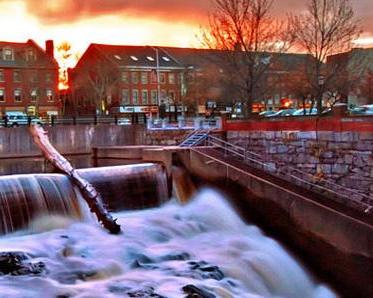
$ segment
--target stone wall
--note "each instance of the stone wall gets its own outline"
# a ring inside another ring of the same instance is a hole
[[[183,141],[188,135],[192,133],[193,129],[164,129],[166,130],[159,129],[155,129],[153,130],[146,130],[145,133],[145,143],[142,145],[149,145],[172,146],[177,145]]]
[[[325,178],[349,188],[357,190],[367,195],[373,196],[373,132],[361,132],[305,131],[227,131],[227,140],[250,151],[260,154],[267,162],[275,161],[278,165],[295,167],[316,177]]]

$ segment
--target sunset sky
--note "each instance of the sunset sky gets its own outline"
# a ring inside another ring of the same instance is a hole
[[[212,0],[0,0],[0,41],[25,41],[31,37],[43,47],[45,39],[53,39],[56,45],[63,41],[71,42],[74,52],[82,53],[90,43],[124,44],[131,45],[161,45],[185,47],[199,47],[199,42],[196,36],[200,27],[206,24],[208,14],[212,7]],[[366,46],[373,46],[373,0],[352,0],[356,15],[361,21],[364,32],[356,44]],[[287,13],[298,13],[304,9],[306,0],[276,0],[273,11],[274,15],[281,16]]]

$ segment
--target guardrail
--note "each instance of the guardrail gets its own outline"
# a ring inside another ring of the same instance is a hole
[[[0,119],[0,126],[6,127],[25,126],[29,126],[34,123],[51,126],[60,125],[76,125],[83,124],[87,125],[110,124],[119,125],[142,124],[146,124],[147,120],[146,114],[138,113],[134,113],[124,116],[98,116],[94,115],[90,116],[54,116],[37,118],[29,116],[25,117],[16,118],[12,117],[4,116]]]
[[[365,213],[369,213],[373,212],[373,198],[369,196],[352,189],[350,189],[326,179],[318,177],[290,166],[280,164],[280,163],[274,160],[265,160],[262,155],[249,151],[244,148],[227,142],[219,138],[208,135],[205,141],[205,145],[217,147],[227,155],[228,153],[242,160],[249,165],[262,170],[287,181],[324,195],[335,200],[339,201],[342,199],[353,203],[362,208]]]
[[[171,122],[166,119],[153,119],[151,118],[147,119],[147,128],[150,129],[218,129],[222,128],[222,119],[219,117],[213,118],[191,117],[185,118],[180,116],[176,122]]]

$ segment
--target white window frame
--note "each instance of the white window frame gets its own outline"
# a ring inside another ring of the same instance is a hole
[[[135,105],[139,104],[139,93],[138,89],[133,89],[132,92],[132,101],[133,105]],[[136,93],[136,97],[135,95]]]
[[[5,102],[5,98],[6,100],[5,95],[5,88],[0,88],[0,102]],[[1,100],[1,95],[3,97]]]
[[[149,93],[147,89],[143,89],[141,94],[142,104],[146,104],[145,105],[149,103]],[[146,96],[143,95],[147,94],[146,95]]]
[[[122,105],[129,105],[130,103],[130,96],[129,89],[122,89],[122,101],[121,99]]]
[[[14,90],[14,102],[22,102],[22,89],[18,88]],[[17,97],[19,97],[19,100],[17,100]]]

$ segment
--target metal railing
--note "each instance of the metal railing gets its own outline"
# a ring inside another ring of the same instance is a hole
[[[222,121],[220,117],[213,118],[191,117],[179,117],[176,122],[172,122],[167,119],[161,119],[151,118],[147,119],[147,128],[150,129],[217,129],[221,128]]]
[[[40,117],[40,118],[29,116],[16,118],[12,117],[4,116],[0,119],[0,126],[7,127],[25,126],[33,124],[38,124],[50,126],[61,125],[78,125],[83,124],[87,125],[110,124],[119,125],[142,124],[146,124],[147,120],[146,114],[140,113],[134,113],[132,114],[128,114],[125,116],[98,116],[94,115],[88,116],[58,116]]]
[[[341,201],[341,199],[345,202],[347,201],[352,203],[356,206],[361,207],[365,213],[371,213],[373,210],[373,198],[356,190],[348,188],[327,179],[304,172],[297,168],[281,164],[280,162],[273,160],[266,160],[262,155],[249,151],[242,147],[235,145],[213,136],[208,135],[205,141],[206,145],[215,147],[221,150],[226,155],[234,156],[251,166],[262,170],[270,174],[278,177],[299,186],[301,186],[324,195],[337,201]]]

